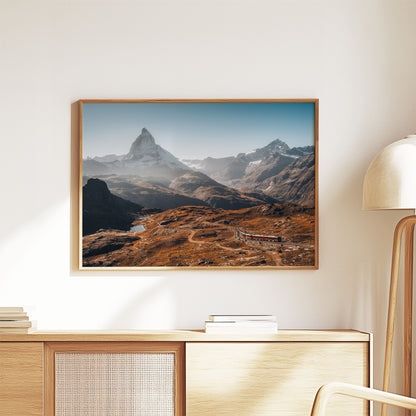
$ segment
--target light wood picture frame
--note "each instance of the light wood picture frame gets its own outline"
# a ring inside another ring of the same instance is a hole
[[[261,100],[79,100],[79,266],[79,270],[243,269],[318,269],[318,99],[267,99]]]

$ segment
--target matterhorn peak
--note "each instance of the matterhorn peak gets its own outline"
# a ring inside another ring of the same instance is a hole
[[[189,170],[189,167],[180,162],[177,158],[157,144],[153,136],[147,129],[143,127],[140,134],[132,144],[128,153],[122,157],[121,161],[123,165],[123,169],[132,172],[137,172],[142,169],[149,169],[158,167]]]
[[[155,140],[149,131],[144,127],[143,126],[141,133],[136,139],[136,141],[152,143],[153,145],[155,144]]]
[[[141,131],[141,135],[149,135],[151,136],[150,132],[144,127],[143,127]]]
[[[132,144],[128,154],[126,155],[125,159],[136,159],[137,157],[141,157],[145,154],[153,153],[157,150],[157,146],[155,140],[151,134],[146,128],[142,128],[141,133],[135,140]]]

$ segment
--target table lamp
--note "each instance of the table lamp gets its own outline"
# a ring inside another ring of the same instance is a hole
[[[372,161],[365,175],[363,191],[363,209],[368,210],[391,209],[416,209],[416,135],[410,135],[385,147]],[[412,303],[413,281],[413,253],[414,229],[416,222],[416,215],[412,215],[399,220],[394,233],[388,313],[383,381],[383,390],[388,392],[389,386],[393,338],[400,260],[402,240],[404,234],[404,382],[405,395],[411,396],[412,343]],[[381,416],[386,416],[387,406],[383,404],[381,412]],[[406,416],[410,416],[410,410],[406,410]]]

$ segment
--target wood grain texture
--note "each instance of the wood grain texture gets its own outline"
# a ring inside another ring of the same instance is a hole
[[[391,365],[392,349],[395,319],[399,273],[401,246],[402,235],[406,223],[403,218],[397,225],[395,229],[393,243],[390,286],[389,295],[388,317],[387,324],[384,365],[383,380],[383,391],[388,391],[389,387]],[[386,416],[387,409],[385,405],[382,405],[382,416]]]
[[[0,344],[0,379],[1,383],[0,394],[0,412],[1,416],[43,416],[43,343],[39,342],[26,342],[22,343],[14,342],[5,342]]]
[[[71,342],[82,341],[112,341],[116,342],[135,341],[156,341],[203,342],[222,341],[255,342],[259,341],[278,342],[305,342],[309,341],[326,342],[339,342],[343,341],[354,342],[361,342],[370,341],[370,334],[363,332],[351,330],[281,330],[276,334],[207,334],[201,330],[161,330],[157,331],[125,330],[93,330],[89,331],[34,331],[27,334],[0,334],[0,342],[5,341],[18,341],[25,342],[36,341],[44,341],[48,342],[57,341],[67,341]]]
[[[413,252],[410,253],[409,245],[413,250],[413,238],[411,243],[410,238],[409,226],[413,230],[416,223],[416,215],[403,217],[397,224],[394,232],[391,271],[391,278],[389,296],[389,300],[388,315],[386,337],[384,366],[383,377],[383,391],[388,391],[391,371],[391,364],[395,317],[396,312],[397,294],[399,275],[401,247],[403,234],[406,230],[406,236],[405,241],[406,245],[405,250],[405,260],[408,261],[412,257],[411,263],[413,267]],[[409,298],[405,293],[404,298],[405,309],[404,324],[405,328],[404,332],[405,336],[404,343],[405,349],[404,354],[405,366],[411,366],[410,360],[411,358],[411,346],[409,342],[409,325],[411,325],[411,316],[409,317],[410,309]],[[412,369],[405,368],[405,388],[407,393],[411,387],[410,385],[409,372]],[[405,282],[406,290],[409,290],[409,280],[414,277],[409,275],[409,266],[405,267]],[[383,403],[381,409],[381,416],[387,416],[387,405]]]
[[[315,157],[314,187],[315,209],[315,214],[316,218],[315,223],[315,261],[314,268],[319,270],[319,101],[318,99],[314,101],[315,105],[314,135]]]
[[[226,416],[230,415],[249,416],[277,416],[281,415],[306,416],[310,414],[315,395],[320,386],[335,380],[367,386],[369,385],[369,343],[336,343],[305,342],[296,343],[186,343],[186,416]],[[343,408],[345,398],[337,398],[330,406],[332,416],[367,415],[369,407],[361,401],[356,401]]]
[[[55,412],[55,352],[52,346],[45,342],[44,347],[44,355],[45,359],[44,368],[45,379],[44,392],[44,396],[45,416],[53,416]]]
[[[175,380],[176,416],[184,416],[186,403],[188,407],[187,416],[213,414],[223,415],[236,414],[243,416],[255,413],[256,415],[281,414],[306,415],[310,410],[313,397],[320,385],[335,380],[366,385],[370,385],[371,347],[371,335],[357,331],[286,331],[273,335],[208,335],[199,331],[70,331],[9,335],[25,342],[0,342],[0,375],[3,387],[0,393],[0,409],[6,409],[1,416],[43,415],[42,403],[43,389],[43,341],[51,339],[57,342],[45,342],[45,416],[53,416],[55,411],[54,395],[55,383],[55,352],[97,353],[150,352],[175,352]],[[365,415],[363,407],[356,405],[353,410]],[[187,396],[185,399],[185,377],[187,377]],[[186,369],[184,347],[185,341],[187,350]],[[243,342],[223,342],[235,341],[234,336]]]
[[[337,383],[333,382],[325,385],[320,388],[315,399],[311,416],[324,416],[327,405],[332,396],[337,394],[360,399],[379,402],[390,405],[409,409],[416,410],[416,399],[403,396],[365,387],[343,383]]]
[[[320,99],[312,98],[307,98],[303,99],[299,98],[289,98],[287,99],[82,99],[77,102],[82,103],[218,103],[224,102],[222,103],[247,102],[289,102],[300,103],[305,102],[318,103]]]
[[[186,374],[185,347],[185,343],[178,343],[178,348],[175,355],[175,416],[186,416],[186,388],[185,390],[186,382]]]
[[[406,228],[405,235],[405,250],[404,273],[404,395],[410,397],[412,389],[411,387],[412,371],[412,321],[413,299],[413,270],[414,232],[415,224],[411,224]],[[411,412],[410,409],[405,409],[405,416],[411,416]]]
[[[82,217],[82,152],[81,144],[82,130],[82,104],[78,102],[71,105],[71,202],[71,265],[72,271],[79,270],[82,260],[82,243],[80,246],[80,242],[82,239],[82,224],[80,220]]]

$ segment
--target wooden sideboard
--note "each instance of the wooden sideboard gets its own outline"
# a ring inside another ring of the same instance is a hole
[[[105,364],[105,371],[113,372],[122,371],[117,363],[112,369],[112,354],[130,354],[171,355],[171,362],[174,367],[170,376],[172,391],[172,416],[253,416],[309,416],[315,393],[322,384],[335,381],[372,386],[372,334],[349,330],[282,330],[276,335],[217,335],[196,331],[50,331],[25,334],[0,334],[0,416],[101,416],[115,414],[95,407],[87,411],[77,402],[78,407],[62,406],[57,401],[72,402],[71,396],[62,393],[66,382],[80,386],[82,393],[73,392],[77,401],[88,400],[88,394],[100,394],[99,399],[94,399],[94,407],[104,393],[84,383],[82,374],[90,375],[93,383],[96,377],[90,363],[85,364],[86,353],[97,357],[110,354]],[[337,397],[330,404],[330,416],[369,415],[369,405],[360,400]],[[58,377],[65,378],[66,366],[57,367],[62,358],[57,353],[75,360],[81,357],[83,361],[71,361],[78,378],[60,381]],[[170,414],[156,406],[151,412],[142,414]],[[128,406],[132,392],[129,396],[121,398]],[[118,374],[116,379],[122,384],[124,374]],[[89,366],[85,373],[81,372],[83,364]],[[132,377],[129,368],[125,376]],[[125,415],[136,414],[130,410]]]

